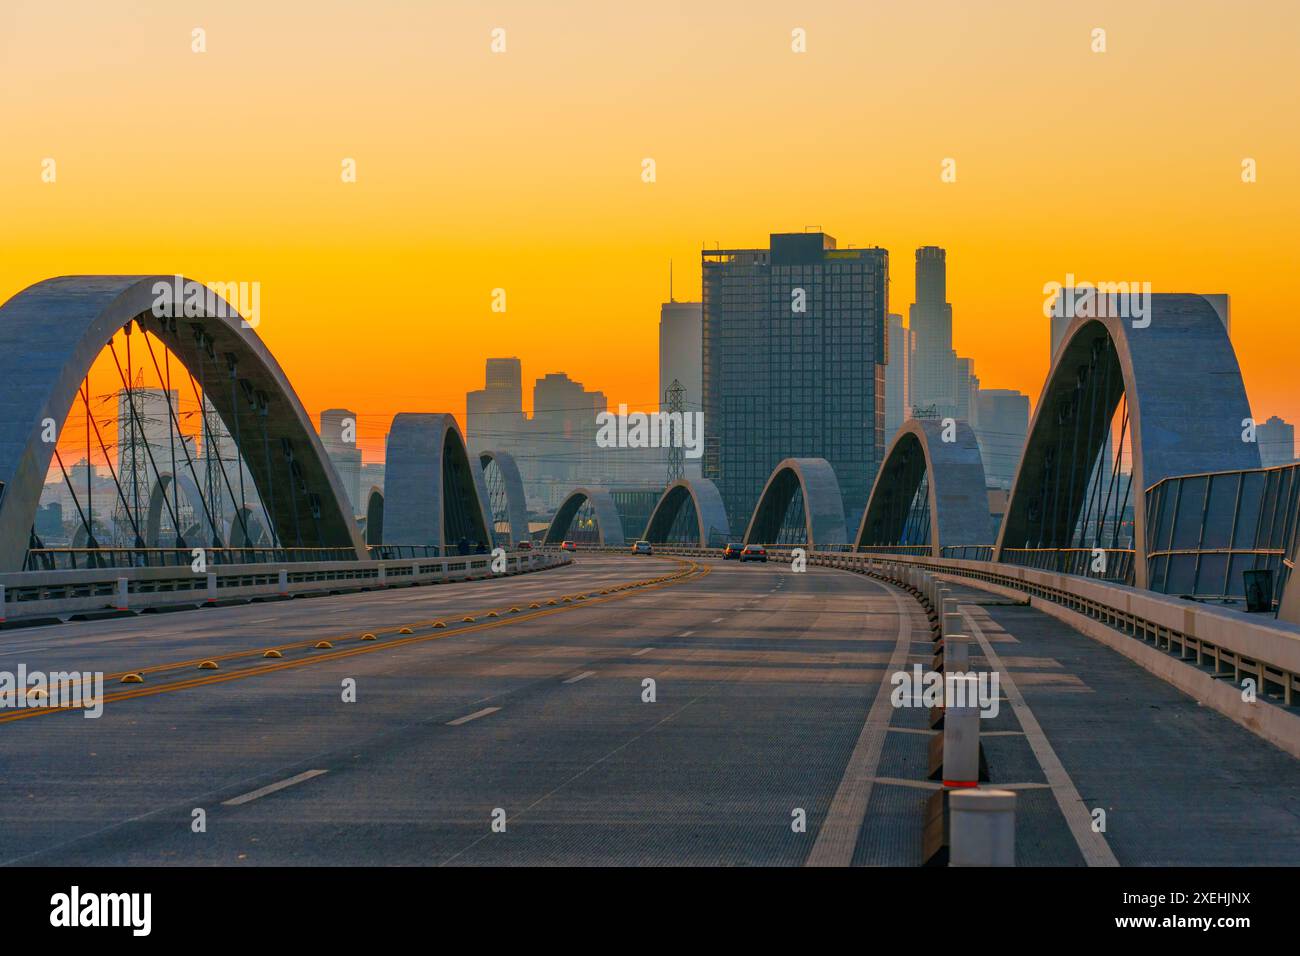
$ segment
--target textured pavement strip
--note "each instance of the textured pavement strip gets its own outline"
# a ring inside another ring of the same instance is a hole
[[[873,782],[893,710],[889,694],[885,692],[886,680],[882,680],[875,688],[874,697],[865,722],[805,865],[810,866],[847,866],[852,860],[869,801]],[[892,598],[898,615],[898,633],[886,674],[901,670],[911,642],[911,621],[909,611],[897,590],[867,577],[868,582]]]
[[[1118,862],[1104,835],[1093,830],[1091,814],[1027,704],[1015,682],[975,619],[975,611],[987,620],[988,613],[965,603],[960,610],[991,669],[999,673],[1001,684],[1038,762],[1046,776],[1057,804],[1088,866],[1119,866]]]

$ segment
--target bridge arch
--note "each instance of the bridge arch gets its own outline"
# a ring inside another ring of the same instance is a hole
[[[1219,314],[1204,296],[1193,294],[1152,294],[1149,315],[1139,321],[1120,317],[1076,317],[1066,330],[1036,407],[997,543],[997,559],[1006,561],[1014,548],[1117,547],[1129,503],[1133,511],[1134,584],[1147,588],[1145,491],[1161,479],[1181,474],[1258,468],[1260,463],[1257,445],[1242,440],[1243,423],[1251,414],[1234,349]],[[1128,482],[1119,463],[1102,472],[1104,449],[1119,431],[1118,451],[1130,448]],[[1107,517],[1113,498],[1119,508]]]
[[[715,484],[707,478],[681,478],[669,485],[655,506],[646,527],[644,537],[652,543],[668,543],[675,530],[684,531],[688,537],[688,546],[703,548],[724,546],[730,531],[724,504]]]
[[[384,497],[381,487],[371,485],[366,497],[366,520],[365,541],[368,547],[383,544]]]
[[[512,545],[529,539],[527,503],[521,473],[513,456],[507,452],[495,450],[487,450],[478,455],[487,491],[487,506],[494,534],[504,534]]]
[[[562,502],[548,528],[544,540],[545,545],[558,544],[570,537],[571,528],[583,505],[589,506],[596,528],[598,544],[602,547],[622,547],[626,542],[622,521],[611,492],[607,487],[576,487]]]
[[[747,527],[743,543],[770,544],[797,544],[813,548],[844,545],[847,541],[843,501],[838,481],[830,463],[822,458],[788,458],[779,463],[767,481]]]
[[[466,446],[454,416],[444,413],[398,413],[394,418],[387,438],[382,530],[384,545],[436,546],[443,555],[456,548],[460,541],[492,548],[491,521],[486,508],[487,494],[481,467],[472,467]]]
[[[153,336],[199,381],[206,375],[224,383],[203,394],[235,440],[258,494],[267,505],[278,540],[286,544],[347,549],[360,556],[365,552],[342,489],[308,417],[281,368],[252,329],[225,300],[207,292],[206,286],[178,276],[65,276],[33,284],[0,307],[0,404],[5,410],[0,429],[0,572],[21,570],[44,481],[54,456],[55,444],[42,440],[45,420],[65,423],[81,385],[101,351],[120,332],[137,330]],[[161,292],[175,289],[183,294],[173,308],[159,307]]]
[[[161,528],[164,511],[172,513],[177,502],[182,499],[194,510],[202,499],[198,486],[190,476],[182,473],[178,478],[168,471],[163,471],[157,477],[150,490],[145,525],[145,544],[151,548],[169,547],[177,542],[164,543],[161,539]],[[206,520],[203,514],[196,512],[185,528],[177,529],[180,533],[180,547],[200,546]],[[173,503],[173,508],[165,509],[165,502],[169,497]]]
[[[876,478],[855,540],[855,550],[904,545],[929,545],[931,556],[941,556],[943,546],[968,545],[992,545],[994,533],[990,520],[985,474],[979,446],[973,429],[966,422],[916,418],[908,420],[898,431],[888,449]]]

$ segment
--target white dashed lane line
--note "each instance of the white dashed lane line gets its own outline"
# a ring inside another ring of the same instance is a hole
[[[239,806],[329,772],[323,769],[316,769],[306,771],[294,776],[222,802],[224,806]]]
[[[447,726],[459,726],[482,717],[487,716],[500,710],[502,708],[496,706],[484,708],[475,712],[447,722]]]

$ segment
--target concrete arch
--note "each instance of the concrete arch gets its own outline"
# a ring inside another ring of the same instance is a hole
[[[491,522],[486,503],[487,495],[481,467],[471,465],[464,440],[454,416],[444,413],[399,413],[394,417],[387,440],[382,533],[384,544],[439,547],[441,554],[453,553],[462,539],[474,546],[492,547]]]
[[[372,547],[383,543],[384,496],[381,487],[372,485],[366,496],[366,516],[365,539],[367,545]]]
[[[248,547],[269,547],[266,538],[266,530],[263,524],[260,512],[246,505],[227,521],[227,540],[231,548]],[[241,522],[239,512],[242,512],[243,522]],[[245,527],[248,531],[245,539]]]
[[[1258,446],[1242,441],[1242,423],[1251,413],[1232,343],[1217,311],[1204,296],[1193,294],[1158,294],[1150,296],[1150,312],[1139,328],[1128,318],[1075,317],[1066,331],[1036,407],[997,543],[999,561],[1005,548],[1057,546],[1073,532],[1081,510],[1079,506],[1049,507],[1052,493],[1088,482],[1083,460],[1094,461],[1106,440],[1100,435],[1074,458],[1080,463],[1072,474],[1052,474],[1053,451],[1065,438],[1072,398],[1096,349],[1118,373],[1104,394],[1105,414],[1113,415],[1122,396],[1127,400],[1132,466],[1136,587],[1147,587],[1145,491],[1163,478],[1181,474],[1258,468],[1260,464]]]
[[[241,452],[261,499],[270,503],[281,542],[353,550],[358,557],[365,553],[342,488],[326,458],[321,442],[281,368],[254,332],[222,298],[188,295],[205,287],[178,276],[67,276],[39,282],[16,295],[0,308],[0,434],[0,571],[20,571],[54,445],[41,440],[46,418],[63,424],[73,404],[77,389],[108,340],[137,321],[154,334],[196,378],[220,376],[222,387],[212,388],[206,396],[233,436],[241,424]],[[171,313],[153,314],[162,290],[180,287],[183,299]],[[235,360],[239,383],[237,403],[229,387],[227,359]],[[263,450],[263,423],[270,455]],[[260,406],[250,409],[249,396]]]
[[[514,545],[529,539],[527,508],[525,492],[520,471],[514,457],[506,451],[488,450],[479,454],[479,461],[484,477],[485,488],[489,466],[494,464],[500,475],[503,483],[506,497],[506,517],[509,527],[510,544]],[[496,516],[492,512],[492,505],[488,502],[489,518],[495,524]],[[485,502],[490,497],[485,494]]]
[[[582,487],[572,490],[561,504],[545,534],[544,544],[557,544],[566,539],[573,521],[582,505],[589,500],[595,513],[600,546],[622,547],[626,542],[622,521],[610,490],[602,487]]]
[[[807,548],[813,548],[846,544],[847,538],[843,501],[838,480],[829,462],[822,458],[788,458],[779,463],[767,481],[746,530],[744,543],[774,544],[797,490],[802,492]]]
[[[653,543],[664,543],[683,510],[689,506],[693,511],[697,533],[694,546],[703,548],[724,546],[729,533],[729,526],[722,498],[714,483],[707,478],[683,478],[675,481],[667,488],[652,512],[643,537]]]
[[[901,544],[910,506],[925,477],[928,500],[930,554],[941,557],[943,546],[990,545],[995,537],[989,514],[985,471],[974,430],[965,421],[953,421],[950,441],[943,440],[947,431],[943,422],[936,419],[910,419],[898,430],[887,451],[871,491],[855,541],[855,548]]]
[[[181,496],[193,507],[198,509],[197,520],[181,531],[186,545],[198,547],[210,542],[202,535],[208,521],[199,504],[201,498],[198,487],[190,476],[183,473],[177,479],[169,471],[162,471],[154,482],[149,496],[144,538],[146,546],[152,548],[167,547],[171,544],[160,541],[162,517],[167,508],[164,501],[173,501],[172,481],[176,482]],[[209,538],[212,530],[208,528],[207,532]],[[195,528],[199,534],[194,535]]]

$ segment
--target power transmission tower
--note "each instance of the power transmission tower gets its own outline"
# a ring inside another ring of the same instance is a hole
[[[675,481],[685,477],[684,460],[683,434],[679,431],[676,441],[670,442],[668,450],[667,482],[670,486]],[[679,430],[684,427],[685,405],[685,388],[675,378],[665,393],[667,410],[670,417],[676,413]]]

